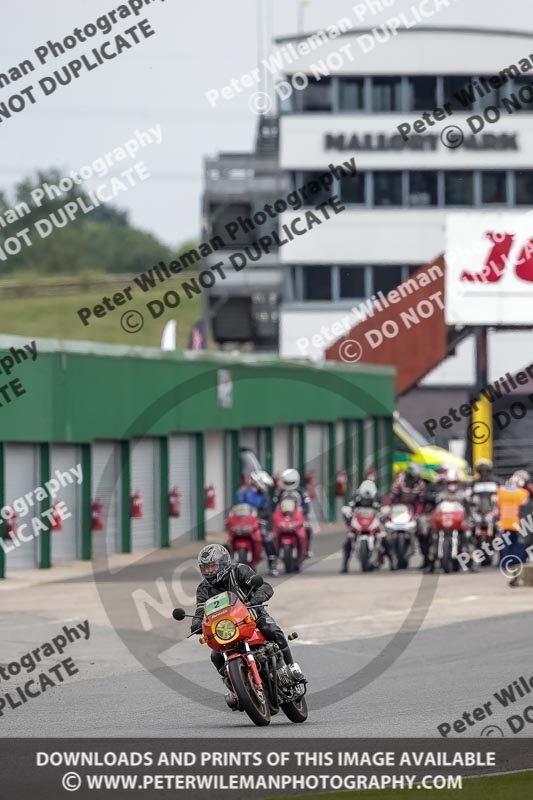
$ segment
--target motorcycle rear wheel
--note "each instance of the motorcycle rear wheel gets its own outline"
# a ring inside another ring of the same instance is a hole
[[[257,695],[253,683],[253,678],[247,664],[241,657],[229,660],[228,671],[230,679],[239,701],[242,708],[254,724],[258,726],[265,726],[269,724],[271,720],[271,715],[269,703],[263,687],[264,698],[263,703]]]
[[[306,721],[308,717],[308,709],[305,697],[304,695],[297,701],[293,701],[282,704],[281,708],[283,712],[292,723],[301,723]]]

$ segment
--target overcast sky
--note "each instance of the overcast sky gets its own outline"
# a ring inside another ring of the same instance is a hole
[[[257,64],[259,15],[265,36],[291,34],[297,30],[299,0],[164,0],[154,0],[139,17],[121,20],[110,34],[97,36],[61,57],[39,66],[33,50],[49,40],[62,40],[76,27],[95,21],[97,17],[120,6],[120,0],[22,0],[5,8],[0,33],[0,73],[5,73],[28,57],[38,66],[34,73],[0,90],[0,103],[85,52],[146,17],[157,34],[91,72],[83,71],[80,78],[46,98],[37,90],[38,102],[13,118],[0,122],[0,186],[8,190],[17,179],[37,168],[61,166],[71,170],[92,162],[130,138],[134,131],[162,125],[163,143],[146,148],[142,157],[153,177],[120,197],[120,205],[130,210],[134,223],[173,245],[199,235],[203,156],[229,150],[248,150],[253,144],[257,118],[247,109],[252,88],[216,110],[210,107],[204,93],[248,72]],[[430,24],[475,26],[521,30],[533,28],[528,22],[532,0],[510,0],[494,4],[483,0],[449,0],[450,6],[433,17]],[[363,0],[310,0],[304,11],[304,31],[310,31],[327,26],[344,16],[354,18],[352,7]],[[389,0],[382,13],[369,16],[360,27],[372,27],[417,4],[419,0]]]

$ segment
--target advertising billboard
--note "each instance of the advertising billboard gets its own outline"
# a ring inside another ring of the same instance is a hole
[[[445,321],[450,325],[516,325],[533,326],[533,209],[522,212],[474,213],[454,213],[447,216],[446,227]]]

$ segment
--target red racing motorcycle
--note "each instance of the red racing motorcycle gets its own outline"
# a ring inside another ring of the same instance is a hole
[[[307,719],[308,711],[305,697],[307,681],[295,682],[288,667],[284,663],[279,646],[276,642],[267,641],[257,628],[254,607],[246,604],[234,593],[230,591],[221,593],[205,601],[202,635],[199,642],[224,655],[226,674],[237,702],[237,710],[245,712],[256,726],[267,726],[273,716],[281,710],[289,720],[295,723],[302,723]],[[263,577],[256,575],[252,579],[250,594],[263,584]],[[173,618],[180,621],[193,615],[187,615],[183,609],[178,608],[173,611]],[[296,633],[288,635],[289,641],[298,637]]]
[[[245,564],[253,568],[260,562],[262,548],[262,540],[258,516],[254,508],[247,504],[236,504],[231,510],[226,523],[226,528],[229,534],[228,549],[236,562]]]

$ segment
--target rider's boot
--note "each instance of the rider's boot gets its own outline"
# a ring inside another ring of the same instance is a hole
[[[305,558],[311,558],[313,555],[313,551],[311,550],[311,546],[312,530],[311,526],[306,524],[305,526],[306,544],[306,553]]]
[[[225,687],[228,690],[225,695],[225,701],[229,708],[233,711],[239,710],[239,703],[237,698],[234,693],[233,688],[229,679],[226,670],[225,665],[219,672]]]
[[[275,545],[272,539],[268,538],[264,540],[264,547],[268,562],[268,574],[273,577],[277,577],[279,573],[277,569],[277,554]]]
[[[348,574],[348,566],[351,555],[352,549],[351,541],[350,543],[348,539],[343,546],[343,558],[341,570],[341,574]]]

